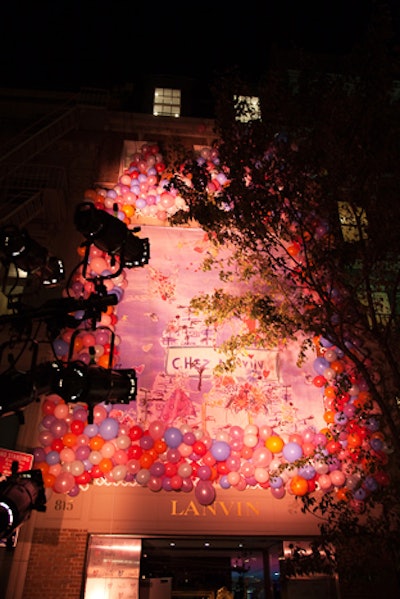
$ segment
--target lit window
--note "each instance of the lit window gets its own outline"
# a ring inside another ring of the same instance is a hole
[[[338,208],[340,224],[344,241],[349,242],[353,242],[360,241],[360,239],[367,239],[368,235],[367,232],[368,222],[366,213],[364,209],[344,201],[338,201]]]
[[[236,120],[243,122],[247,122],[261,119],[261,112],[260,107],[259,98],[255,96],[235,96],[234,99],[235,103],[236,115]]]
[[[177,89],[159,88],[155,88],[154,98],[153,113],[154,116],[167,116],[176,118],[180,118],[181,104],[181,90]]]

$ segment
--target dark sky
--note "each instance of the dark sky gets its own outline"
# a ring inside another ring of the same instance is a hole
[[[342,51],[361,36],[369,15],[370,0],[323,0],[310,2],[297,0],[269,0],[237,3],[220,1],[191,3],[177,0],[171,2],[111,0],[61,0],[30,2],[14,0],[2,5],[0,32],[2,86],[33,86],[68,89],[88,85],[108,86],[135,80],[136,75],[161,73],[203,76],[223,70],[226,66],[237,65],[245,72],[257,73],[267,58],[271,42],[292,46],[305,46],[309,49]]]

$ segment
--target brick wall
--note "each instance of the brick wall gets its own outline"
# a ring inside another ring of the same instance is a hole
[[[32,541],[31,551],[24,588],[23,599],[79,599],[81,595],[83,573],[84,569],[88,534],[86,530],[77,530],[65,529],[61,530],[43,529],[35,529]]]

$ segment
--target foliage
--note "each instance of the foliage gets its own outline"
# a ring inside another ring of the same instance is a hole
[[[388,46],[384,27],[373,30],[367,44],[346,57],[338,70],[331,71],[310,62],[297,70],[270,68],[258,91],[263,118],[244,122],[246,103],[237,101],[237,91],[242,84],[231,74],[218,82],[216,144],[207,153],[185,157],[171,183],[185,200],[186,207],[171,219],[172,224],[195,221],[207,232],[214,247],[203,266],[220,271],[221,288],[195,299],[192,306],[207,313],[210,322],[221,322],[232,316],[257,325],[230,338],[228,367],[233,367],[236,350],[251,344],[270,347],[303,331],[310,342],[316,336],[322,336],[343,352],[344,357],[367,384],[372,404],[379,406],[394,449],[393,469],[397,469],[400,459],[400,342],[399,334],[400,264],[399,260],[400,240],[396,226],[400,216],[400,182],[396,174],[399,158],[400,111],[393,94],[393,64],[386,51]],[[391,550],[394,531],[398,533],[398,488],[386,488],[381,498],[382,517],[363,521],[343,503],[339,505],[322,496],[314,505],[308,497],[303,499],[305,510],[328,514],[330,523],[321,526],[322,538],[345,546],[343,533],[368,539],[378,522]],[[223,283],[231,283],[228,292]]]

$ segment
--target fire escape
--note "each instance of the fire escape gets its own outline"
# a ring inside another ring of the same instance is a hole
[[[0,147],[0,227],[11,224],[21,228],[28,228],[31,235],[39,241],[44,241],[49,234],[49,225],[56,227],[61,224],[65,216],[65,208],[68,196],[68,178],[64,167],[40,162],[40,156],[54,144],[80,126],[81,108],[90,106],[96,108],[105,107],[107,100],[106,92],[99,90],[84,89],[69,101],[32,124]]]

